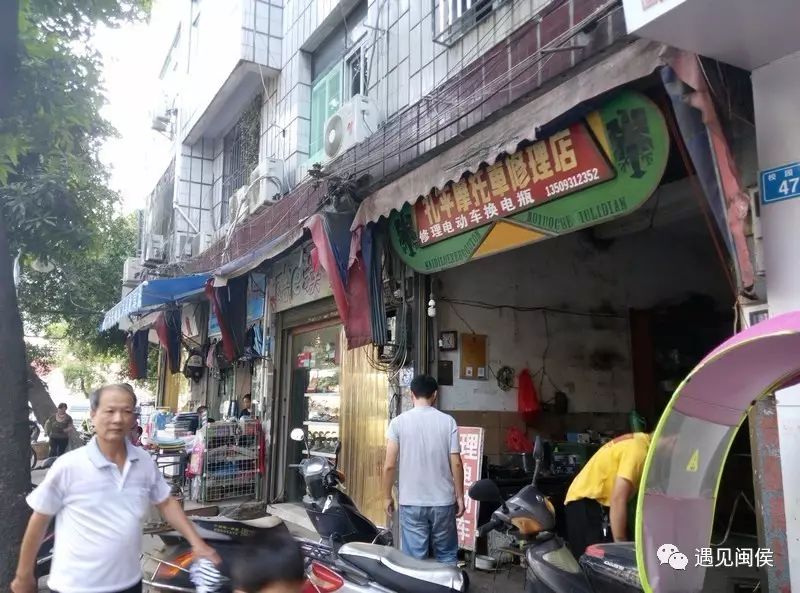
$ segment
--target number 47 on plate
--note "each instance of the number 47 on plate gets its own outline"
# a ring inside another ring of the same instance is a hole
[[[800,162],[787,165],[761,172],[761,200],[763,204],[767,204],[784,200],[800,196]]]

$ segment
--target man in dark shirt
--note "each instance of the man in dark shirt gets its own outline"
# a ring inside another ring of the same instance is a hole
[[[244,417],[248,417],[248,418],[252,416],[251,409],[252,400],[250,395],[246,394],[242,399],[242,408],[239,414],[239,419]]]

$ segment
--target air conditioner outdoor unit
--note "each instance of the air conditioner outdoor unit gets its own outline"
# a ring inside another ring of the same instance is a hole
[[[175,259],[180,260],[191,258],[194,254],[192,250],[192,238],[184,234],[175,235],[175,246],[174,255]]]
[[[249,213],[249,208],[247,192],[246,193],[247,187],[242,186],[229,198],[229,211],[228,220],[235,225],[245,219]]]
[[[134,257],[132,258],[127,258],[123,265],[123,286],[126,287],[133,288],[141,283],[144,269],[140,259]]]
[[[338,111],[327,120],[324,131],[324,151],[327,159],[333,160],[354,145],[366,139],[377,130],[380,122],[377,108],[365,95],[354,95],[350,101],[342,104]]]
[[[211,233],[200,233],[191,238],[191,246],[192,254],[195,256],[199,255],[203,252],[210,247],[213,241]]]
[[[274,204],[282,197],[284,189],[284,161],[272,158],[263,158],[250,175],[250,189],[247,196],[250,214],[256,214],[262,207]]]
[[[150,264],[157,264],[165,262],[165,237],[162,235],[154,234],[149,236],[145,252],[145,263]]]

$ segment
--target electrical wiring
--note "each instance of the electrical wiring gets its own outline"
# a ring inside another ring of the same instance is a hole
[[[541,51],[551,47],[557,47],[571,39],[587,26],[610,16],[618,6],[617,1],[613,0],[605,4],[557,38],[542,47],[540,51],[522,60],[506,72],[479,87],[448,110],[438,113],[436,118],[430,118],[429,123],[419,129],[419,134],[413,143],[401,147],[399,128],[404,119],[402,116],[415,107],[411,106],[395,115],[394,121],[382,129],[385,136],[396,136],[397,140],[387,146],[387,150],[395,152],[384,152],[343,165],[338,171],[352,169],[357,174],[367,170],[383,160],[394,157],[416,145],[420,145],[439,131],[439,120],[446,119],[465,105],[469,105],[469,111],[459,115],[449,125],[464,118],[493,98],[496,92],[495,85],[502,83],[509,79],[516,79],[516,82],[509,84],[509,88],[515,88],[525,84],[537,75],[555,56],[545,56]],[[530,66],[537,62],[542,62],[538,69],[531,71]],[[520,80],[518,74],[527,73],[527,77]],[[476,70],[484,65],[478,63],[473,66]],[[473,105],[475,97],[482,99]],[[470,70],[461,76],[468,77]],[[476,48],[480,46],[480,40]]]
[[[495,304],[479,301],[460,299],[456,299],[448,297],[438,297],[443,302],[485,309],[508,309],[521,312],[533,312],[544,311],[549,313],[585,317],[626,319],[626,316],[618,313],[595,311],[597,312],[572,310],[542,306],[524,306],[505,304]]]

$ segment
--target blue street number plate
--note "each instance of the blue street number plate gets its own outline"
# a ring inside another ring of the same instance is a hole
[[[763,204],[767,204],[800,196],[800,163],[794,163],[780,167],[761,172],[761,200]]]

